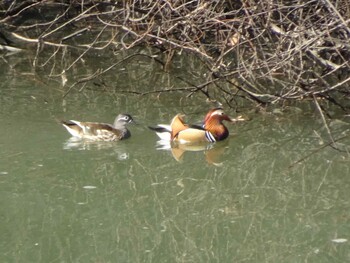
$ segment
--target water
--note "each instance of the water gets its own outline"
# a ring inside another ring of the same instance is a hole
[[[210,106],[203,97],[183,98],[179,93],[141,95],[111,93],[90,84],[80,92],[75,89],[62,100],[62,96],[67,89],[41,73],[36,73],[24,62],[18,63],[13,71],[6,62],[2,64],[0,103],[2,128],[0,143],[0,172],[1,262],[345,262],[349,261],[350,216],[349,137],[339,141],[340,152],[327,146],[329,137],[318,114],[308,107],[290,107],[285,112],[253,113],[249,111],[243,113],[252,119],[246,122],[228,126],[232,135],[228,141],[208,150],[198,149],[176,149],[172,152],[158,149],[157,136],[147,129],[147,125],[166,123],[178,112],[185,112],[191,121],[200,121]],[[132,137],[128,140],[115,143],[70,143],[68,134],[58,121],[62,119],[72,119],[109,122],[120,112],[129,112],[139,124],[130,127]],[[142,65],[134,68],[120,69],[121,74],[114,78],[109,74],[110,82],[128,88],[130,84],[139,91],[146,86],[150,92],[165,83],[174,84],[174,78],[156,69],[138,79],[137,71]],[[329,123],[334,135],[337,139],[349,133],[349,120],[339,114],[339,118]]]

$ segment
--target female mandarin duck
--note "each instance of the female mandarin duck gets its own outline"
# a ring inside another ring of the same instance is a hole
[[[112,125],[104,123],[90,122],[81,122],[73,120],[66,121],[62,121],[62,124],[72,136],[83,139],[86,139],[96,141],[117,141],[129,138],[131,135],[129,131],[126,127],[127,124],[134,122],[132,117],[128,114],[119,114],[115,119],[114,124]]]
[[[241,121],[244,120],[241,116],[235,119],[228,116],[224,112],[221,108],[214,108],[207,113],[205,117],[203,125],[189,125],[185,123],[184,124],[183,115],[177,114],[173,119],[170,125],[159,125],[156,127],[150,127],[151,129],[156,131],[157,135],[162,139],[160,140],[182,143],[191,143],[214,142],[221,141],[225,139],[229,136],[229,132],[227,128],[223,123],[224,120],[231,122]]]

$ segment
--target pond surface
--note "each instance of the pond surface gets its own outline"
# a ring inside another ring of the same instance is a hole
[[[338,150],[328,146],[329,136],[316,110],[311,107],[290,107],[283,111],[276,110],[257,114],[248,111],[242,113],[251,120],[228,126],[232,135],[227,141],[209,150],[191,149],[160,150],[156,136],[146,126],[168,122],[178,112],[186,113],[189,121],[200,121],[211,106],[200,96],[185,98],[176,93],[143,96],[107,92],[89,83],[81,92],[74,90],[62,99],[67,87],[62,88],[59,83],[45,78],[45,74],[33,72],[29,63],[16,62],[22,55],[6,59],[15,60],[12,64],[0,62],[0,103],[2,128],[0,143],[0,215],[1,219],[0,262],[349,262],[350,216],[350,173],[349,136],[338,142]],[[62,118],[90,121],[113,122],[115,115],[121,112],[130,113],[139,124],[130,126],[132,138],[114,143],[71,143],[69,133],[58,123]],[[176,86],[171,77],[159,70],[141,71],[139,67],[120,69],[119,77],[110,76],[110,80],[121,86],[131,83],[136,90],[153,89],[165,83]],[[349,134],[349,118],[340,115],[329,123],[334,137],[339,138]],[[225,109],[232,116],[238,115],[229,109]]]

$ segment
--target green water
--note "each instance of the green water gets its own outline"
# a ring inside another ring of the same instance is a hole
[[[0,262],[348,262],[350,258],[349,248],[350,230],[350,172],[349,137],[339,141],[340,151],[325,146],[330,140],[317,112],[310,107],[305,110],[291,108],[283,112],[254,114],[249,111],[243,113],[252,119],[246,122],[228,126],[232,135],[228,141],[210,150],[186,149],[178,162],[170,151],[157,149],[157,136],[147,129],[147,125],[166,123],[178,112],[185,112],[190,120],[199,122],[210,107],[202,97],[180,99],[181,94],[170,94],[141,96],[106,92],[91,84],[80,92],[73,90],[65,99],[61,99],[67,88],[52,80],[44,78],[44,73],[33,73],[28,65],[12,68],[6,63],[2,63],[0,91],[1,127],[0,150],[0,234]],[[112,122],[117,113],[129,112],[139,124],[130,127],[132,136],[129,140],[113,143],[69,143],[69,135],[57,121],[61,119]],[[171,77],[159,70],[150,72],[133,80],[130,71],[113,80],[120,86],[130,83],[139,90],[146,86],[150,90],[160,83],[171,81]],[[349,119],[340,115],[338,119],[329,122],[334,137],[342,137],[349,132]],[[232,110],[226,109],[230,115],[235,116]],[[137,66],[132,72],[137,75]]]

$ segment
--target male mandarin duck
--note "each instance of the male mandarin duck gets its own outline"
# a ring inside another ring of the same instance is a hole
[[[117,141],[129,138],[131,136],[130,131],[125,126],[130,123],[134,123],[133,118],[128,114],[119,114],[115,119],[114,124],[112,125],[106,123],[88,122],[81,122],[73,120],[66,121],[62,121],[62,124],[72,136],[83,139],[86,139],[96,141]]]
[[[241,121],[244,120],[241,116],[235,119],[228,116],[224,112],[221,108],[214,108],[207,113],[204,119],[203,125],[190,125],[185,123],[183,119],[183,115],[177,114],[172,120],[170,125],[165,125],[161,124],[155,127],[150,127],[151,129],[156,131],[157,135],[162,139],[160,140],[182,143],[198,143],[209,142],[211,143],[224,140],[229,136],[229,132],[227,128],[223,123],[224,120],[231,122]]]

